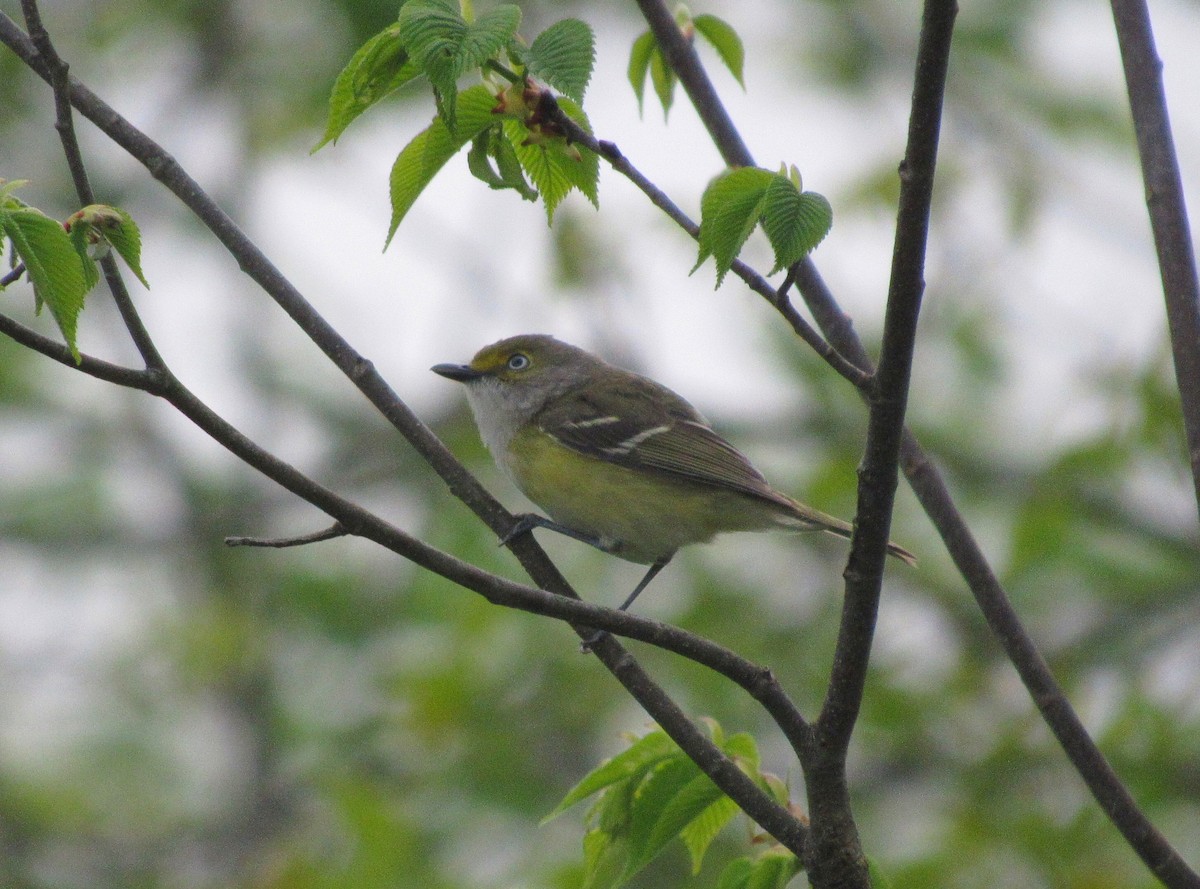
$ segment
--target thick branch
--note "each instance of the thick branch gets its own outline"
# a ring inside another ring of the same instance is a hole
[[[1021,621],[954,502],[942,476],[911,432],[904,430],[900,465],[914,493],[933,523],[1002,648],[1013,663],[1037,708],[1094,796],[1133,849],[1159,878],[1170,887],[1197,887],[1200,880],[1141,811],[1085,729]],[[793,268],[796,283],[822,332],[834,349],[858,367],[871,373],[874,366],[849,317],[841,309],[810,257]],[[673,23],[662,18],[666,8],[659,0],[637,0],[692,101],[721,104],[697,57]],[[754,162],[725,112],[698,106],[697,110],[728,165],[748,165]]]
[[[1162,64],[1156,51],[1146,0],[1111,0],[1141,163],[1149,215],[1160,268],[1173,356],[1197,505],[1200,509],[1200,287],[1181,178],[1162,80]]]
[[[817,726],[821,746],[845,753],[860,706],[876,619],[897,477],[897,470],[921,298],[924,290],[924,267],[945,84],[957,4],[952,0],[927,0],[918,49],[906,152],[900,168],[901,186],[891,276],[879,366],[870,389],[871,406],[864,459],[861,465],[856,530],[846,571],[846,592],[841,629],[828,694]]]
[[[901,167],[901,187],[892,267],[879,369],[870,388],[870,411],[865,452],[860,471],[855,533],[845,574],[845,597],[829,685],[811,748],[806,753],[806,774],[813,825],[809,867],[814,885],[849,885],[848,873],[868,882],[866,862],[857,846],[857,832],[849,818],[848,790],[844,770],[850,738],[861,706],[876,623],[897,477],[897,469],[921,299],[924,288],[924,266],[942,109],[952,33],[957,10],[955,0],[928,0],[925,6],[918,52],[906,152]]]

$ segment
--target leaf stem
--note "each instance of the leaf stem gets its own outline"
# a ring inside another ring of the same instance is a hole
[[[523,84],[525,80],[522,76],[517,74],[497,60],[489,58],[484,62],[484,67],[500,75],[515,85]]]

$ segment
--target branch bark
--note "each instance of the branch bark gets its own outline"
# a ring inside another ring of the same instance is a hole
[[[1182,183],[1162,79],[1162,64],[1156,50],[1149,13],[1145,0],[1111,0],[1145,187],[1147,205],[1161,275],[1176,378],[1179,391],[1195,495],[1200,510],[1200,286]]]

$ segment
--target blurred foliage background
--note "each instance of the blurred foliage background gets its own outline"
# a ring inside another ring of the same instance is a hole
[[[0,341],[0,884],[13,889],[139,887],[577,887],[580,814],[537,825],[570,786],[647,720],[562,626],[488,604],[355,540],[276,552],[225,549],[225,535],[303,532],[320,526],[316,517],[219,451],[159,403],[110,389]],[[1111,213],[1106,179],[1117,171],[1136,202],[1141,190],[1117,74],[1063,74],[1087,49],[1060,38],[1080,3],[987,0],[964,5],[956,44],[925,318],[911,409],[913,426],[936,457],[1055,671],[1136,797],[1192,864],[1200,863],[1200,559],[1177,407],[1144,217]],[[897,887],[1136,887],[1154,883],[1097,808],[1038,717],[908,495],[901,497],[893,535],[922,555],[920,571],[891,570],[851,777],[866,848]],[[45,2],[44,15],[73,71],[202,171],[216,196],[269,242],[281,220],[254,216],[252,184],[317,141],[329,84],[355,47],[395,16],[394,0],[308,0],[280,5],[233,0],[115,0],[90,4]],[[99,193],[136,213],[148,245],[177,243],[179,264],[151,269],[151,316],[187,368],[186,379],[259,439],[316,477],[476,564],[517,578],[517,567],[380,419],[314,358],[220,258],[192,263],[193,251],[217,252],[141,171],[85,130]],[[919,7],[909,0],[709,3],[744,34],[751,62],[891,132],[886,146],[864,143],[832,191],[839,228],[884,271]],[[685,554],[656,582],[646,608],[771,666],[809,714],[820,704],[835,636],[843,549],[831,541],[744,537]],[[727,284],[721,311],[746,315],[756,356],[783,397],[740,411],[718,392],[710,414],[781,486],[830,511],[850,514],[865,414],[847,387]],[[482,223],[454,272],[477,282],[523,251],[537,254],[549,295],[525,296],[521,306],[568,315],[613,357],[638,362],[647,350],[625,333],[640,322],[624,291],[648,286],[620,219],[568,211],[509,253]],[[1137,250],[1141,275],[1073,295],[1095,324],[1150,326],[1136,349],[1092,341],[1056,307],[1032,312],[1038,331],[1021,326],[1029,277],[1079,245],[1048,234],[1065,218]],[[49,92],[0,51],[0,176],[35,180],[25,199],[47,209],[74,205],[53,132]],[[757,735],[767,767],[800,784],[786,747],[755,704],[715,676],[657,651],[638,653],[690,712]],[[447,442],[509,503],[520,504],[485,456],[461,401],[423,380],[415,401]],[[591,21],[617,75],[638,26],[631,3],[523,3],[529,32],[570,13]],[[553,538],[546,545],[586,596],[615,602],[639,569]],[[748,835],[731,829],[694,879],[679,848],[636,879],[638,887],[707,886]],[[97,296],[83,318],[85,348],[129,357],[114,313]],[[859,276],[859,257],[828,248],[834,291],[868,290],[875,315],[857,320],[869,343],[883,297]],[[340,267],[314,204],[310,241],[286,246]],[[450,304],[430,325],[470,327],[470,309]],[[618,75],[591,90],[634,102]],[[1194,1],[1165,7],[1168,23],[1197,14]],[[1194,116],[1179,127],[1186,159],[1198,135]],[[413,360],[462,360],[483,336],[446,353]],[[404,327],[406,305],[389,302],[387,324]],[[5,311],[28,312],[17,287],[5,295]],[[374,212],[369,249],[382,242],[385,216]],[[807,122],[785,140],[822,139]],[[702,387],[673,382],[707,410]],[[369,187],[383,193],[386,159]],[[678,104],[672,126],[692,116]]]

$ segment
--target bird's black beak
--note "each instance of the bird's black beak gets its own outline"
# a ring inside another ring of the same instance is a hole
[[[431,369],[434,373],[452,380],[463,382],[471,382],[484,376],[483,372],[474,369],[468,365],[446,363],[434,365]]]

